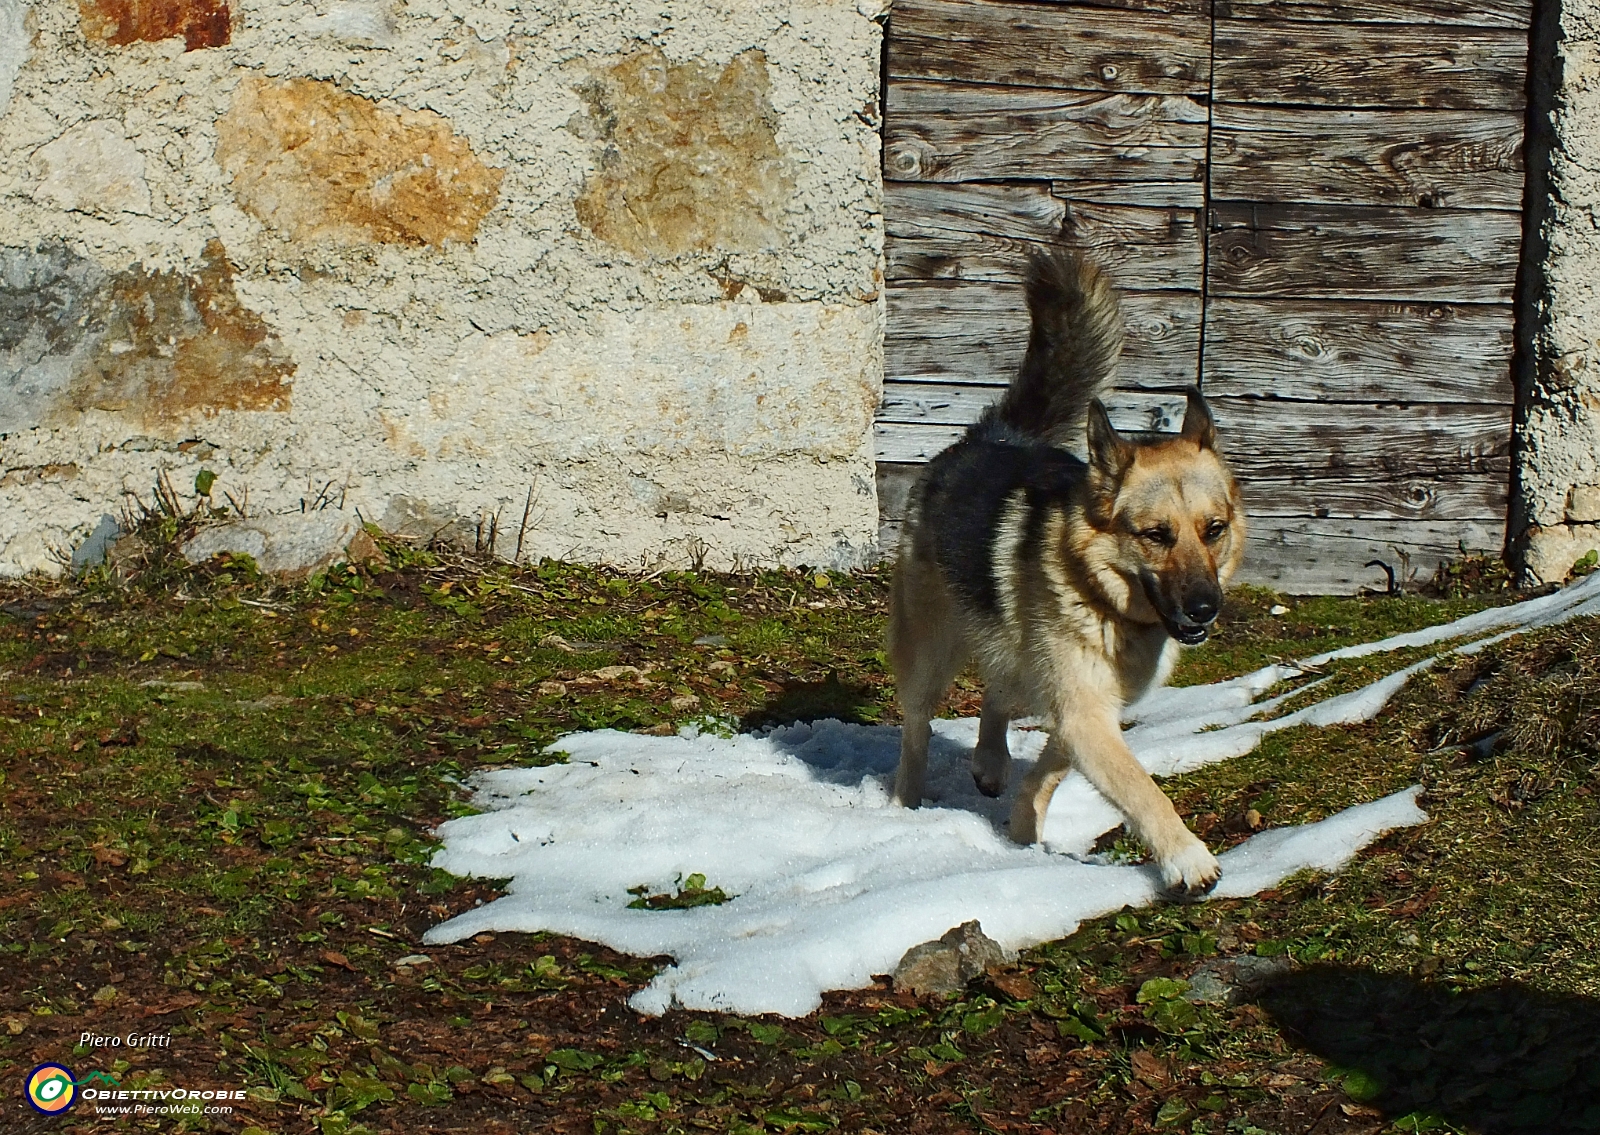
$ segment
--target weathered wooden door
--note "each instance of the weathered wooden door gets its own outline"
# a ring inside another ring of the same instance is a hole
[[[1083,4],[1008,0],[896,0],[888,30],[885,153],[888,299],[887,380],[876,436],[885,540],[892,542],[910,481],[999,391],[1019,363],[1027,332],[1018,274],[1030,244],[1060,236],[1095,253],[1123,288],[1130,335],[1112,413],[1125,428],[1171,428],[1181,415],[1181,388],[1198,380],[1211,402],[1248,500],[1253,529],[1246,577],[1293,592],[1348,591],[1384,578],[1363,565],[1374,558],[1423,576],[1462,550],[1499,552],[1504,534],[1512,421],[1513,293],[1522,238],[1523,144],[1529,0],[1099,0]]]

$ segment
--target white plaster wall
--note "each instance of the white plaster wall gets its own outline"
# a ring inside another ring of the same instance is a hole
[[[129,492],[147,498],[160,470],[184,487],[202,466],[255,511],[289,510],[330,480],[372,519],[420,509],[442,520],[495,513],[514,530],[531,487],[535,503],[525,553],[637,564],[857,563],[871,557],[877,524],[870,431],[882,377],[881,197],[876,119],[881,5],[872,0],[657,0],[415,0],[391,3],[246,2],[234,7],[231,43],[185,52],[183,38],[113,46],[85,41],[76,0],[0,0],[0,249],[28,251],[56,241],[91,274],[201,274],[211,246],[224,249],[238,303],[259,317],[293,367],[283,409],[231,408],[199,400],[69,396],[85,347],[24,343],[0,357],[0,573],[47,570]],[[247,206],[218,157],[219,126],[246,81],[322,79],[387,111],[432,111],[502,180],[472,240],[423,245],[289,235]],[[626,250],[599,238],[580,221],[573,203],[609,157],[583,92],[642,50],[713,75],[752,48],[762,53],[784,198],[769,207],[773,237],[761,247]]]
[[[1533,388],[1527,393],[1518,473],[1527,526],[1522,536],[1524,566],[1531,581],[1562,581],[1576,560],[1600,546],[1600,0],[1563,0],[1560,6],[1560,38],[1556,45],[1558,85],[1553,108],[1554,142],[1550,164],[1550,211],[1546,226],[1545,284],[1535,336]]]

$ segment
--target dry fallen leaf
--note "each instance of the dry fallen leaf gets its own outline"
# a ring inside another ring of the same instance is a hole
[[[1025,974],[1012,972],[993,975],[990,980],[994,987],[1015,1000],[1024,1001],[1033,999],[1039,993],[1036,984]]]
[[[1130,1059],[1133,1071],[1137,1078],[1152,1087],[1163,1087],[1171,1077],[1167,1063],[1146,1049],[1141,1048],[1134,1051]]]

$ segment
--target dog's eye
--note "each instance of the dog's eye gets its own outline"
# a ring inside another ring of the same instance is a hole
[[[1157,526],[1138,532],[1140,538],[1164,547],[1171,547],[1176,543],[1176,539],[1171,530],[1165,526]]]
[[[1220,519],[1211,521],[1206,527],[1204,534],[1205,541],[1209,543],[1220,539],[1228,530],[1229,526],[1227,522]]]

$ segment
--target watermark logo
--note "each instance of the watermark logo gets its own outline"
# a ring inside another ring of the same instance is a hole
[[[36,1067],[27,1080],[27,1097],[35,1110],[45,1115],[61,1115],[81,1101],[101,1115],[178,1116],[225,1115],[233,1113],[222,1101],[243,1101],[247,1095],[243,1088],[193,1089],[164,1084],[154,1084],[139,1088],[123,1088],[116,1077],[103,1071],[91,1071],[81,1079],[76,1079],[70,1069],[60,1064],[48,1063]]]
[[[27,1098],[36,1111],[48,1115],[62,1114],[72,1107],[78,1096],[75,1078],[69,1069],[59,1064],[47,1063],[35,1068],[29,1077],[27,1085]]]

